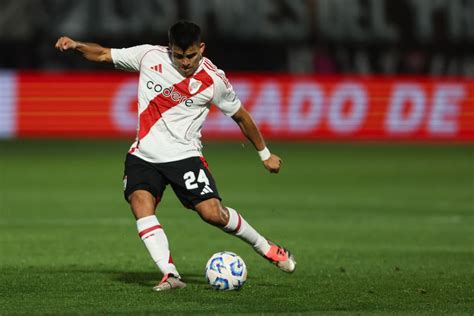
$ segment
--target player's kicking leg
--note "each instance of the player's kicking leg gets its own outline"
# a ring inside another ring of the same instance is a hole
[[[290,273],[294,272],[296,265],[296,261],[290,251],[266,239],[262,236],[250,225],[247,222],[238,212],[228,206],[226,209],[229,215],[229,218],[227,224],[223,229],[223,230],[240,238],[253,246],[254,249],[261,255],[269,261],[285,272]]]
[[[166,164],[168,168],[161,170],[170,182],[173,190],[184,206],[191,207],[198,212],[201,218],[210,224],[221,228],[225,231],[242,239],[253,247],[255,251],[284,271],[290,273],[294,271],[296,264],[294,258],[289,251],[282,247],[278,246],[264,238],[251,226],[247,223],[243,217],[234,210],[230,208],[226,208],[222,206],[215,181],[210,172],[204,158],[194,157],[179,161],[173,163],[173,168],[169,168],[170,164]]]
[[[231,208],[224,208],[218,199],[209,199],[196,205],[195,209],[204,220],[209,223],[220,227],[225,231],[240,238],[252,246],[254,250],[283,271],[289,273],[293,273],[296,267],[296,262],[293,255],[286,249],[271,242],[258,233],[238,212]]]

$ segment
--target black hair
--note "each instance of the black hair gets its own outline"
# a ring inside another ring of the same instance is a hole
[[[201,30],[199,26],[193,22],[187,21],[182,20],[177,22],[169,28],[168,34],[170,46],[176,46],[184,50],[185,50],[192,46],[196,44],[199,45],[201,42]]]

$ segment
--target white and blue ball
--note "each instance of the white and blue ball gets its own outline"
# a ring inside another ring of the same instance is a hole
[[[206,265],[205,274],[208,283],[216,290],[239,290],[244,284],[247,277],[247,270],[244,260],[233,252],[223,251],[214,254],[208,261]]]

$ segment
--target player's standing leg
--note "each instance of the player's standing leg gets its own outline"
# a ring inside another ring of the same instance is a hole
[[[133,155],[128,154],[125,161],[124,184],[124,197],[130,205],[133,213],[135,217],[139,236],[143,241],[154,262],[163,274],[163,280],[153,289],[159,291],[174,288],[181,288],[186,285],[180,280],[180,276],[171,258],[168,240],[166,235],[155,214],[156,207],[160,198],[163,194],[167,183],[162,174],[156,169],[154,165]]]
[[[137,190],[130,195],[129,199],[132,210],[137,220],[137,227],[139,234],[151,256],[164,276],[161,282],[152,289],[159,291],[175,288],[182,288],[186,286],[185,283],[180,280],[180,276],[173,262],[169,248],[168,240],[164,231],[155,215],[155,210],[156,200],[148,191],[142,190]]]

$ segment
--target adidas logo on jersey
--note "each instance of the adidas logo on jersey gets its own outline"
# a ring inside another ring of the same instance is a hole
[[[151,67],[149,68],[156,71],[158,71],[160,73],[162,73],[162,64],[157,64],[159,65],[155,65]]]
[[[213,190],[207,185],[205,185],[205,186],[200,194],[203,195],[210,193],[213,193]]]

